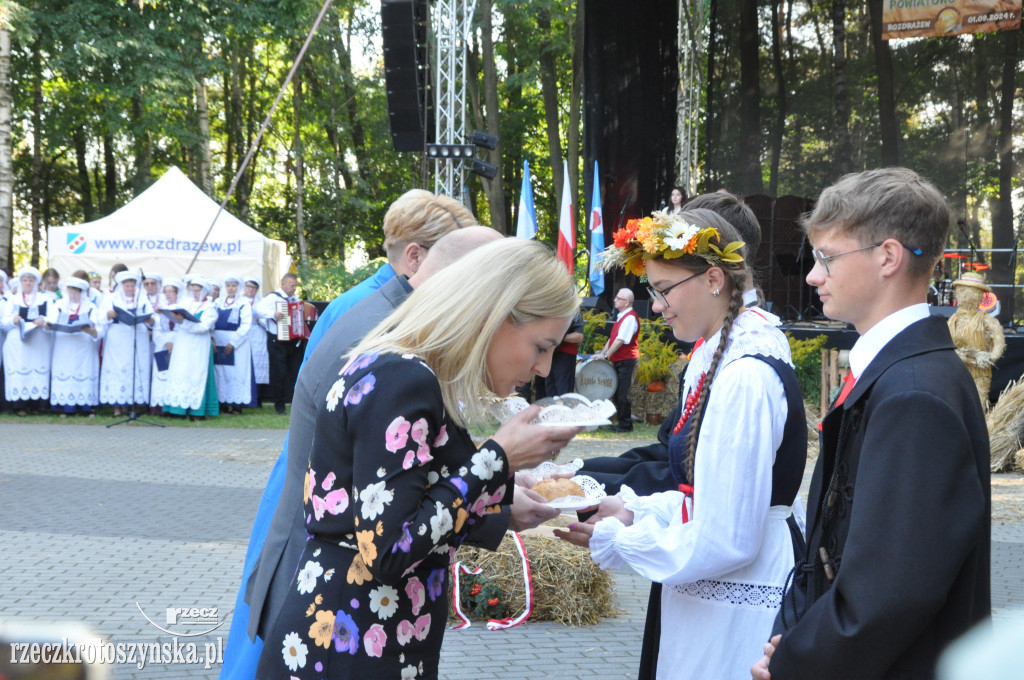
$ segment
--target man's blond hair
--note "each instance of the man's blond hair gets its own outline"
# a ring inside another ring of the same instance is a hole
[[[402,250],[411,243],[415,243],[424,248],[429,248],[444,235],[454,230],[476,224],[476,220],[468,209],[458,201],[446,196],[433,194],[422,189],[414,189],[407,192],[392,203],[385,216],[383,226],[385,240],[384,245],[388,258],[393,262],[399,257]]]

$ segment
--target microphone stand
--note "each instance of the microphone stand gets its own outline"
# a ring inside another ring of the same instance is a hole
[[[138,350],[138,324],[132,324],[132,364],[131,369],[132,377],[131,400],[129,412],[126,417],[119,421],[106,425],[108,429],[115,426],[129,422],[139,422],[163,428],[165,425],[157,422],[139,418],[136,412],[136,399],[135,390],[137,370]],[[144,292],[143,283],[144,275],[140,267],[135,296],[133,315],[137,316],[140,299]],[[155,309],[152,317],[155,322]]]

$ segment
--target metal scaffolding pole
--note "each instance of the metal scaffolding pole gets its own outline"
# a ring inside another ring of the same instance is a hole
[[[679,68],[680,74],[677,101],[677,131],[676,164],[679,182],[691,196],[697,193],[699,174],[698,162],[699,136],[701,125],[701,107],[703,84],[704,35],[706,16],[705,3],[701,0],[679,0],[678,42]]]
[[[465,139],[466,87],[466,51],[476,2],[467,0],[437,0],[434,7],[434,19],[432,23],[435,31],[436,58],[435,91],[435,143],[440,144],[463,144]],[[447,159],[435,159],[435,193],[446,195],[462,201],[465,168],[463,160]]]

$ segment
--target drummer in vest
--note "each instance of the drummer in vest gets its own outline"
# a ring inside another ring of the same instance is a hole
[[[600,353],[602,357],[611,361],[616,370],[617,384],[614,401],[618,414],[618,425],[609,429],[618,432],[628,432],[633,430],[629,393],[639,357],[638,345],[639,317],[632,307],[634,295],[630,289],[622,288],[617,293],[613,303],[618,314],[609,339]]]

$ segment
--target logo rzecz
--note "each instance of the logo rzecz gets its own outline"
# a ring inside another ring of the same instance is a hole
[[[86,239],[85,235],[74,233],[69,233],[67,236],[67,241],[68,249],[74,254],[81,254],[86,249]]]

